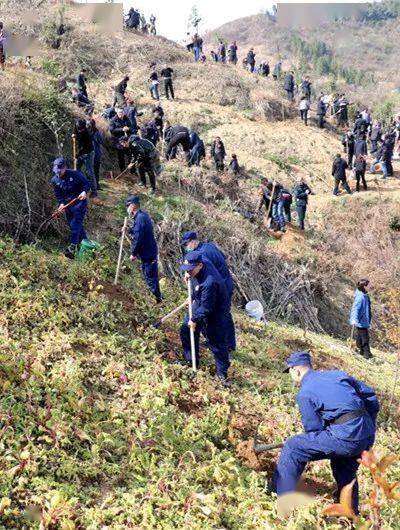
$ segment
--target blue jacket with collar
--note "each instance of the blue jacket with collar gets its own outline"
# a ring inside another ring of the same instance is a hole
[[[55,175],[51,178],[51,183],[53,186],[56,198],[59,204],[66,204],[78,196],[84,191],[87,193],[90,191],[90,183],[82,173],[78,171],[67,169],[63,177]],[[86,201],[82,201],[82,203],[86,203]]]
[[[372,318],[371,313],[371,304],[369,295],[357,289],[354,295],[354,300],[350,315],[350,324],[355,326],[359,328],[370,328]]]
[[[131,237],[131,255],[138,257],[143,261],[154,261],[158,255],[158,249],[154,234],[153,223],[148,213],[141,210],[138,210],[134,217],[133,225],[130,231]]]
[[[306,432],[320,432],[327,429],[335,438],[345,440],[362,440],[374,435],[376,419],[379,409],[379,403],[374,390],[364,383],[350,376],[346,373],[338,370],[321,371],[309,370],[302,379],[300,391],[297,396],[297,401],[300,411],[303,425]],[[331,425],[333,421],[341,415],[364,408],[367,414],[340,425]]]

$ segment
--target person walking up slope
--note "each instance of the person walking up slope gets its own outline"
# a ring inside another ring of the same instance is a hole
[[[350,324],[357,329],[357,336],[356,341],[361,355],[368,359],[373,357],[370,348],[369,329],[371,325],[371,302],[367,291],[369,283],[369,279],[362,279],[357,283],[357,287],[354,296],[354,300],[350,315]]]

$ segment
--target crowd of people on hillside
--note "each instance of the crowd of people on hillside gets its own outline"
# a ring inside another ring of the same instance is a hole
[[[129,11],[124,18],[124,24],[126,28],[135,30],[140,31],[145,34],[157,35],[156,26],[156,18],[154,14],[150,14],[149,21],[147,21],[145,15],[138,10],[133,7],[131,7]]]
[[[297,351],[288,357],[284,370],[300,388],[297,399],[305,432],[290,438],[284,443],[271,486],[279,497],[296,490],[298,481],[308,462],[324,459],[330,460],[339,496],[344,487],[354,482],[351,503],[354,513],[358,514],[358,491],[356,477],[361,452],[370,449],[374,442],[379,403],[374,390],[362,382],[339,370],[314,371],[309,352]],[[160,144],[167,161],[175,159],[182,150],[187,166],[200,165],[207,153],[198,131],[181,124],[170,124],[160,102],[160,79],[166,99],[175,100],[174,70],[166,64],[159,72],[156,64],[152,62],[148,79],[150,96],[154,101],[151,111],[152,118],[139,126],[138,119],[145,114],[128,94],[129,75],[125,75],[114,88],[113,99],[103,111],[120,170],[120,176],[128,170],[138,175],[142,186],[149,184],[153,193],[162,170],[158,148]],[[204,335],[215,360],[215,371],[218,382],[226,389],[230,386],[228,375],[232,353],[236,348],[235,326],[231,310],[234,284],[227,258],[216,244],[201,240],[196,231],[191,230],[179,235],[184,257],[180,268],[188,288],[187,311],[180,328],[181,353],[176,363],[198,370],[200,363],[200,336]],[[58,157],[53,161],[51,182],[58,205],[57,213],[64,213],[70,229],[70,243],[64,254],[67,258],[74,259],[82,243],[87,237],[84,225],[89,195],[95,200],[101,185],[100,178],[104,138],[93,117],[94,105],[89,96],[86,69],[82,68],[77,75],[72,90],[73,100],[86,116],[75,120],[73,132],[74,169],[70,169],[65,157]],[[334,194],[338,194],[340,185],[350,194],[346,171],[351,168],[355,174],[357,192],[361,183],[366,190],[366,156],[369,152],[375,158],[369,170],[374,171],[379,163],[385,179],[393,175],[392,159],[400,132],[400,115],[385,132],[380,123],[373,120],[367,108],[362,108],[356,115],[353,127],[349,128],[349,103],[344,93],[329,97],[320,93],[317,105],[318,124],[322,129],[328,108],[342,127],[348,128],[342,140],[347,160],[338,154],[333,162],[332,175],[335,181]],[[141,206],[141,199],[137,194],[126,198],[125,207],[131,224],[129,228],[131,261],[140,260],[144,279],[157,304],[163,301],[158,272],[158,246],[151,217]],[[308,199],[314,192],[301,176],[292,190],[263,176],[261,182],[259,211],[265,206],[270,227],[275,231],[284,232],[291,219],[291,209],[294,201],[300,229],[304,230]],[[361,355],[368,359],[372,357],[369,341],[369,329],[371,325],[371,301],[368,293],[369,281],[364,278],[357,282],[349,323],[357,333],[357,344]],[[283,88],[291,102],[299,91],[299,109],[302,121],[307,125],[312,93],[310,77],[304,77],[297,88],[293,72],[287,72],[284,77]],[[217,172],[224,172],[227,168],[237,177],[242,170],[235,153],[226,165],[227,153],[222,137],[215,137],[210,147],[210,155]],[[155,34],[155,16],[150,17],[150,26],[138,11],[132,8],[126,19],[127,27]],[[210,52],[215,62],[238,64],[236,41],[227,49],[221,39],[217,52]],[[255,53],[251,48],[243,62],[247,70],[267,77],[271,72],[267,61],[256,67]],[[196,61],[205,61],[202,39],[196,34],[188,45]],[[67,79],[59,75],[58,86],[60,93],[68,91]],[[273,68],[273,77],[278,80],[282,74],[282,65],[279,61]],[[0,65],[2,60],[2,26],[0,22]]]

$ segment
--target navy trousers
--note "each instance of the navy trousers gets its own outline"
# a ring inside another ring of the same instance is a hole
[[[298,216],[298,220],[299,226],[301,230],[304,230],[305,217],[306,215],[307,205],[298,205],[300,204],[296,205],[296,208]]]
[[[71,206],[65,211],[66,219],[70,228],[70,243],[75,245],[79,245],[83,239],[87,238],[85,230],[83,224],[87,208],[87,200],[83,201],[79,201],[75,204]]]
[[[148,261],[142,261],[141,265],[144,278],[146,283],[150,290],[157,300],[161,300],[162,297],[159,284],[158,265],[158,259]]]
[[[200,333],[203,333],[207,339],[208,345],[214,356],[217,376],[218,375],[226,378],[230,364],[230,360],[228,347],[223,340],[221,344],[216,341],[210,340],[205,331],[204,325],[197,323],[196,329],[194,333],[195,341],[196,363],[196,367],[198,368],[200,363],[199,350]],[[183,353],[185,360],[192,363],[191,356],[190,331],[188,324],[188,316],[186,316],[180,330],[180,336],[183,349]]]
[[[274,476],[274,486],[277,494],[281,495],[295,490],[299,479],[307,463],[324,459],[330,459],[332,472],[337,484],[337,492],[338,498],[342,488],[356,478],[356,474],[359,466],[357,460],[362,452],[373,446],[374,436],[361,440],[342,440],[335,437],[327,430],[319,432],[313,432],[301,434],[290,438],[284,444]],[[353,508],[358,514],[358,484],[356,480],[353,490]]]

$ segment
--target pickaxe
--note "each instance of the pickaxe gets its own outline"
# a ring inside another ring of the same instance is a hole
[[[35,240],[36,240],[40,232],[45,225],[54,219],[58,218],[61,214],[71,206],[77,202],[78,202],[79,198],[77,197],[76,197],[66,204],[61,208],[56,209],[51,216],[44,221],[42,223],[39,227],[35,235]]]

